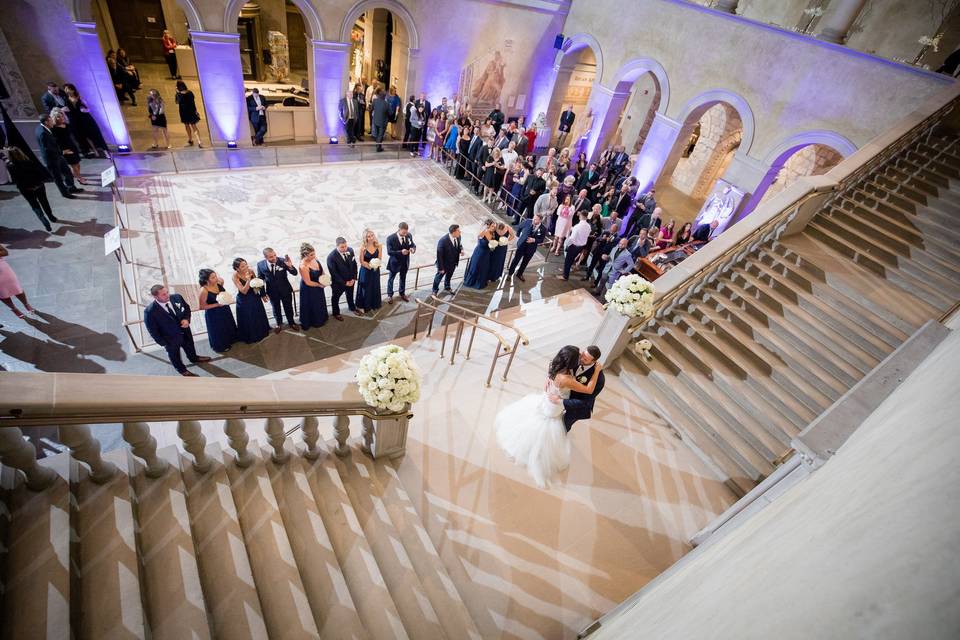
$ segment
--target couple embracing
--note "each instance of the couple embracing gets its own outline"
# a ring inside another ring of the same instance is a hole
[[[546,488],[552,475],[566,468],[569,464],[570,448],[567,434],[576,421],[590,418],[596,397],[602,391],[605,381],[599,360],[601,353],[598,347],[592,345],[583,351],[575,346],[564,346],[550,362],[543,392],[526,396],[506,407],[498,413],[495,422],[496,435],[499,446],[518,464],[526,467],[538,486]]]

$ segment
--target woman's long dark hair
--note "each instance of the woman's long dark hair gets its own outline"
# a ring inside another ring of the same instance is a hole
[[[578,365],[580,356],[580,349],[576,346],[569,345],[562,348],[557,354],[551,362],[548,369],[548,374],[550,379],[555,379],[558,374],[570,371],[575,371]]]

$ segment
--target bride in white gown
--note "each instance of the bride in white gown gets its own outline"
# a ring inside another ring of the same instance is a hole
[[[573,376],[579,364],[580,350],[575,346],[566,346],[559,351],[550,364],[543,392],[528,395],[502,409],[495,418],[496,439],[499,445],[510,458],[521,466],[525,466],[537,484],[542,488],[549,486],[549,480],[552,475],[566,468],[569,464],[570,448],[562,418],[564,409],[563,400],[568,398],[571,391],[588,394],[593,392],[601,368],[598,364],[594,369],[591,379],[584,385]]]

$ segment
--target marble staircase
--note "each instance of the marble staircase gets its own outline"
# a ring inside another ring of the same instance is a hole
[[[909,146],[887,162],[835,196],[798,233],[766,241],[681,304],[676,305],[661,319],[646,323],[636,337],[651,340],[653,360],[642,359],[632,348],[621,362],[638,395],[655,403],[678,432],[709,462],[733,490],[742,495],[767,476],[791,446],[791,439],[848,391],[928,320],[936,319],[960,299],[960,234],[955,225],[960,216],[960,143],[955,136],[931,136]]]

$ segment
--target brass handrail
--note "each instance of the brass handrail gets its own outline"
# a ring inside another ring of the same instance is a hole
[[[437,295],[433,294],[427,299],[433,299],[442,304],[450,306],[473,315],[477,318],[481,318],[510,329],[517,333],[520,338],[523,345],[529,345],[529,338],[519,329],[512,324],[502,321],[485,314],[481,313],[450,301],[440,299]]]
[[[504,349],[510,349],[509,343],[497,332],[492,329],[478,324],[475,320],[457,315],[433,305],[427,301],[437,298],[431,295],[427,300],[416,299],[417,307],[424,306],[428,308],[433,312],[438,313],[444,316],[450,317],[458,321],[486,332],[496,337]],[[416,338],[417,332],[416,327],[414,333],[414,338]],[[442,302],[438,298],[438,302]]]
[[[960,311],[960,300],[958,300],[948,309],[942,314],[938,320],[939,323],[943,324],[958,311]]]

